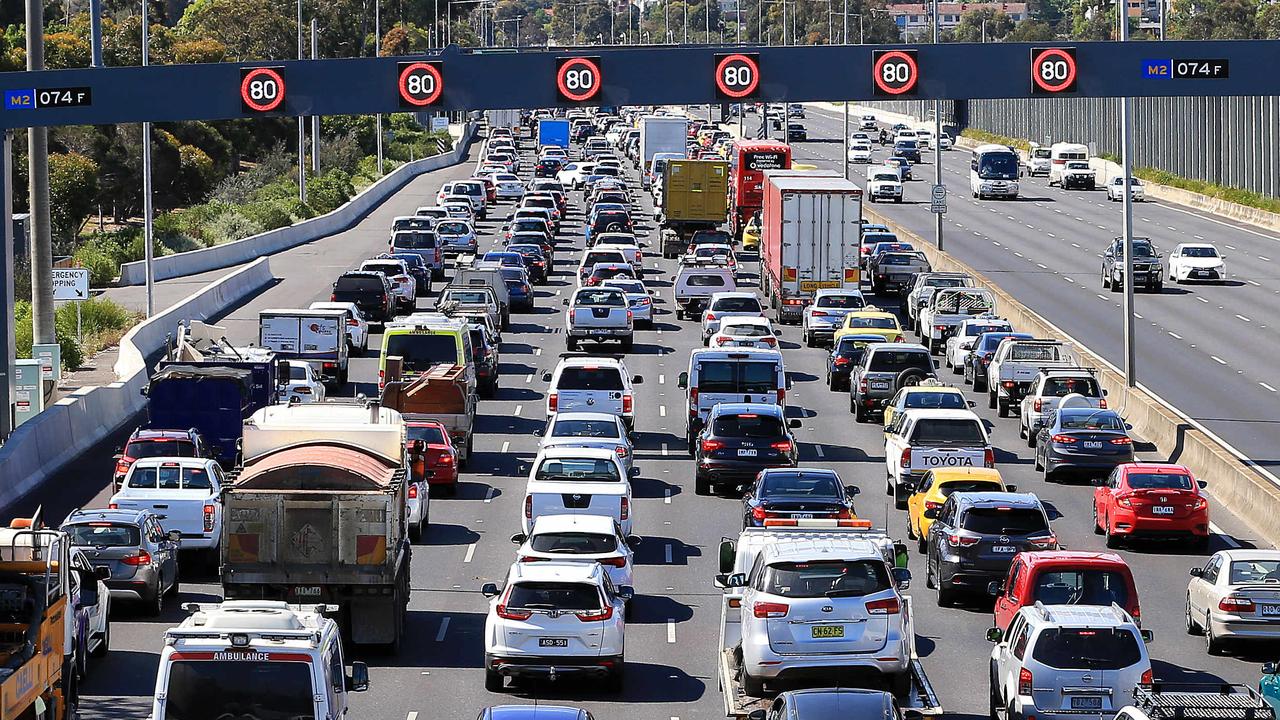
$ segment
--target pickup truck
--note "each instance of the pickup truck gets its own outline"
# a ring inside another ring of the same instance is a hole
[[[938,352],[963,321],[970,318],[984,316],[994,312],[996,304],[994,295],[986,289],[972,288],[943,288],[933,293],[928,302],[919,312],[919,323],[923,344],[933,353]]]
[[[1042,370],[1075,367],[1076,363],[1061,341],[1045,339],[1006,339],[997,349],[987,369],[988,407],[998,410],[999,417],[1008,417],[1009,408],[1020,401]]]
[[[885,430],[885,460],[887,471],[886,492],[894,497],[896,507],[903,510],[919,479],[930,470],[954,467],[994,467],[994,450],[981,419],[969,409],[925,409],[908,409],[894,417]]]
[[[890,292],[905,294],[912,284],[916,274],[931,271],[931,265],[924,253],[917,251],[909,252],[886,252],[873,257],[869,262],[869,274],[873,293],[884,296]]]
[[[459,454],[459,467],[464,469],[471,457],[478,398],[469,392],[464,368],[458,365],[440,364],[408,381],[403,380],[401,362],[396,358],[387,358],[386,380],[381,399],[382,407],[398,411],[405,421],[436,420],[444,426]]]
[[[163,518],[164,529],[180,531],[182,550],[205,550],[216,564],[224,508],[219,496],[225,477],[216,461],[206,458],[155,457],[138,459],[131,465],[120,490],[110,498],[109,509],[147,510]]]
[[[918,331],[919,310],[926,305],[932,293],[941,288],[956,287],[974,287],[973,278],[966,273],[948,272],[924,272],[916,275],[914,281],[905,297],[904,308],[907,319],[906,325],[910,328]]]
[[[634,325],[633,316],[624,292],[618,288],[604,287],[584,287],[575,291],[571,299],[567,299],[563,302],[569,309],[566,315],[566,346],[569,351],[577,350],[579,342],[585,341],[600,342],[608,340],[619,340],[624,351],[632,349],[634,339]]]
[[[1071,367],[1062,369],[1043,369],[1038,373],[1020,403],[1019,435],[1026,439],[1028,447],[1035,447],[1037,434],[1043,423],[1059,406],[1063,398],[1069,395],[1078,395],[1083,402],[1072,403],[1072,407],[1083,407],[1087,405],[1102,409],[1107,409],[1106,390],[1102,389],[1095,372],[1092,368]]]
[[[577,447],[550,447],[539,451],[529,472],[522,516],[522,532],[531,533],[534,521],[540,516],[570,514],[597,515],[611,518],[618,523],[624,536],[631,533],[633,525],[631,476],[638,474],[638,468],[626,469],[614,450],[603,448]]]

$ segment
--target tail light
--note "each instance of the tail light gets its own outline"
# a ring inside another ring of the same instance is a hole
[[[991,355],[983,355],[980,359],[981,363],[985,366],[990,364],[991,360]]]
[[[633,411],[633,395],[628,393],[623,395],[622,402],[622,413],[629,413]]]
[[[113,510],[118,509],[118,504],[114,502],[112,502],[108,504],[108,509],[112,509]]]
[[[777,404],[781,405],[785,404],[786,394],[786,389],[780,387],[777,391]]]
[[[1117,504],[1123,507],[1129,508],[1133,507],[1132,497],[1128,495],[1122,495],[1117,498]]]
[[[558,407],[558,393],[553,392],[549,394],[548,399],[548,408],[550,412],[556,412]]]
[[[1099,400],[1099,408],[1102,409],[1108,409],[1107,400],[1103,398]]]
[[[841,366],[846,365],[850,363],[850,358],[844,357],[837,357],[833,360],[833,364],[837,366]]]
[[[688,390],[689,398],[690,402],[696,405],[699,397],[699,390],[696,388],[691,388]]]
[[[1128,437],[1122,437],[1120,438],[1113,439],[1109,442],[1113,445],[1123,446],[1126,445],[1132,445],[1132,440]]]
[[[623,496],[620,500],[620,520],[626,520],[629,518],[629,499]]]
[[[130,566],[140,566],[148,564],[151,562],[151,555],[145,550],[140,550],[136,553],[128,556],[121,559],[121,562]]]
[[[1197,497],[1192,506],[1191,509],[1194,512],[1205,510],[1208,508],[1208,504],[1207,499],[1201,497]]]
[[[811,317],[827,317],[828,313],[824,311],[818,310],[812,310],[811,313]]]
[[[1036,398],[1033,403],[1033,410],[1036,412],[1042,412],[1043,403],[1042,399]]]
[[[947,330],[947,326],[943,325],[935,325],[934,330],[940,333],[944,332]]]
[[[1018,686],[1018,691],[1019,695],[1030,695],[1032,691],[1033,675],[1029,669],[1024,667],[1019,669]]]
[[[616,455],[620,458],[626,458],[631,452],[624,446],[619,445],[615,447],[615,451]]]
[[[116,462],[115,473],[118,475],[124,475],[128,470],[132,461],[129,459],[123,457]]]
[[[1056,434],[1052,436],[1051,441],[1058,444],[1073,444],[1077,442],[1077,438],[1064,434]]]
[[[1140,681],[1140,684],[1149,684],[1153,683],[1153,670],[1149,668],[1142,673]]]
[[[764,602],[757,602],[753,604],[752,610],[754,617],[761,619],[781,618],[786,616],[789,610],[789,605],[784,603]]]
[[[511,620],[526,620],[530,618],[533,612],[529,610],[514,610],[508,609],[504,604],[499,604],[496,609],[497,615],[501,618]]]
[[[912,454],[911,448],[907,447],[902,450],[900,458],[900,466],[903,468],[909,468],[911,464]]]
[[[716,337],[715,342],[716,346],[722,346],[731,341],[729,338],[721,337]]]
[[[1030,544],[1038,549],[1051,549],[1056,546],[1056,537],[1053,533],[1046,536],[1040,536],[1029,538],[1028,541]]]
[[[1226,612],[1238,613],[1253,612],[1256,608],[1253,600],[1245,597],[1235,596],[1226,596],[1218,604],[1219,609]]]
[[[625,568],[626,564],[626,560],[625,557],[619,556],[617,557],[603,558],[597,560],[601,565],[618,568]]]
[[[989,447],[984,449],[984,467],[990,468],[994,467],[994,449]]]
[[[419,493],[417,484],[410,484],[409,486],[407,495],[409,499],[414,499],[418,498]]]
[[[331,294],[331,302],[335,302],[337,301],[336,294]]]
[[[975,536],[968,536],[956,534],[949,534],[947,537],[948,543],[954,547],[967,547],[975,545],[979,540],[979,538]]]
[[[627,311],[627,318],[630,322],[633,318],[633,313],[629,308]]]
[[[703,453],[711,453],[724,447],[724,443],[722,441],[710,439],[703,439],[700,446]]]
[[[203,507],[203,528],[204,532],[212,532],[214,528],[215,506],[211,504],[205,504]]]
[[[838,510],[836,517],[838,519],[852,519],[852,514],[849,508],[843,507]]]
[[[771,448],[783,453],[789,453],[792,449],[792,443],[788,440],[771,443]]]
[[[899,334],[897,334],[892,342],[899,343],[905,342],[905,339],[903,335]]]
[[[942,507],[942,503],[934,501],[925,501],[925,510],[934,509],[938,509]]]
[[[353,318],[348,318],[347,321],[347,325],[350,327],[358,327],[358,322]]]
[[[859,380],[859,392],[864,393],[868,392],[868,386],[867,381],[864,377]]]
[[[527,495],[525,500],[524,507],[524,515],[526,519],[532,519],[532,515],[533,499],[531,495]]]
[[[614,611],[612,606],[608,606],[598,611],[591,611],[574,613],[580,621],[586,622],[609,620],[612,616]]]
[[[769,346],[776,346],[777,342],[776,338],[772,336],[765,336],[761,341],[765,344]]]
[[[708,311],[705,316],[705,320],[712,321],[717,320],[716,315],[712,312]]]
[[[900,601],[896,598],[891,598],[866,602],[865,607],[869,615],[887,615],[898,614],[901,608]]]

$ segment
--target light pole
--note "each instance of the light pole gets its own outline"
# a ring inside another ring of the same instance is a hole
[[[1136,356],[1134,328],[1135,322],[1133,260],[1133,213],[1131,180],[1133,147],[1132,128],[1132,98],[1125,96],[1120,99],[1120,115],[1122,150],[1123,206],[1123,258],[1124,262],[1123,291],[1124,374],[1127,387],[1133,388],[1137,386]],[[1120,42],[1129,41],[1129,29],[1127,0],[1120,0],[1119,5]]]
[[[501,26],[505,26],[506,23],[515,23],[514,40],[514,47],[519,49],[519,24],[525,16],[523,15],[519,15],[514,17],[495,21]],[[506,33],[504,29],[504,36]]]
[[[934,125],[933,138],[934,160],[934,188],[944,188],[942,177],[941,133],[940,100],[936,99],[933,101]],[[938,10],[938,0],[932,0],[931,6],[933,19],[932,26],[932,43],[936,45],[939,41],[939,29],[940,16]],[[936,245],[939,251],[943,250],[944,242],[943,231],[943,214],[935,211],[935,231]]]
[[[306,148],[305,129],[305,118],[299,114],[297,122],[297,136],[298,172],[299,196],[300,202],[306,203],[307,194],[306,185],[305,152]],[[303,11],[302,0],[298,0],[297,7],[297,51],[299,60],[304,59],[303,36]]]
[[[380,177],[384,174],[383,163],[384,165],[384,156],[382,130],[383,125],[381,113],[377,113],[375,117],[376,129],[375,133],[376,145],[376,154],[377,172]],[[375,57],[381,57],[380,9],[381,0],[374,0],[375,12]]]
[[[144,250],[147,317],[152,317],[155,311],[154,304],[154,273],[153,266],[154,254],[152,170],[151,155],[151,122],[144,122],[142,126],[144,241]],[[148,0],[142,0],[141,28],[142,34],[142,67],[149,66],[149,39]],[[300,155],[300,173],[301,171],[302,159]]]

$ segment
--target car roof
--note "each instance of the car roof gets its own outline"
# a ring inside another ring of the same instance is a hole
[[[597,585],[601,582],[602,570],[598,563],[569,562],[552,560],[533,563],[516,563],[512,565],[511,578],[512,582],[533,581],[590,582]]]
[[[973,507],[1017,506],[1025,508],[1033,507],[1040,508],[1042,503],[1034,493],[1018,493],[991,491],[964,491],[953,493],[950,497],[955,498],[957,503]]]
[[[972,410],[966,409],[946,409],[924,408],[906,408],[903,412],[907,417],[952,420],[970,420],[980,422],[982,421]]]
[[[726,403],[722,402],[712,408],[711,413],[715,415],[726,415],[749,414],[769,415],[782,418],[784,414],[783,408],[779,405],[768,403]]]
[[[814,688],[789,691],[783,694],[794,709],[795,718],[829,718],[857,716],[872,720],[877,717],[885,718],[892,717],[892,696],[882,691],[851,688]],[[867,714],[876,711],[880,712],[878,716]]]
[[[613,422],[617,422],[618,416],[611,413],[595,412],[573,411],[566,411],[554,414],[551,419],[552,423],[561,420],[600,420]]]
[[[150,510],[144,509],[118,509],[97,508],[93,509],[79,509],[70,513],[64,521],[62,525],[77,524],[99,521],[127,524],[139,524],[145,516],[152,514]]]
[[[873,559],[883,561],[883,557],[877,545],[865,537],[844,537],[818,536],[813,538],[797,539],[765,545],[760,552],[762,561],[766,563],[811,561],[820,559],[824,561]]]
[[[1020,611],[1034,619],[1040,619],[1055,626],[1078,627],[1107,627],[1132,626],[1136,623],[1127,613],[1115,606],[1087,605],[1057,605],[1047,606],[1037,601],[1036,605],[1023,607]]]
[[[1032,567],[1088,564],[1093,565],[1111,565],[1129,567],[1124,559],[1118,554],[1109,552],[1097,552],[1062,550],[1022,552],[1019,557]],[[1274,554],[1280,560],[1280,551]]]
[[[557,369],[570,366],[592,366],[611,367],[621,369],[625,362],[620,358],[604,356],[572,355],[566,355],[561,357],[557,365]]]
[[[595,459],[606,458],[616,459],[615,450],[604,448],[554,446],[553,446],[545,448],[539,451],[537,459],[575,457]]]
[[[907,395],[919,392],[949,392],[954,394],[963,395],[962,389],[939,383],[937,384],[922,384],[914,386],[907,386],[903,388]]]
[[[539,704],[529,705],[503,705],[486,708],[481,714],[488,720],[579,720],[586,715],[585,711],[575,707]]]
[[[184,468],[195,468],[204,467],[215,461],[207,458],[191,457],[174,457],[154,456],[156,457],[141,458],[134,461],[130,468],[136,468],[177,464]]]
[[[138,428],[129,438],[128,442],[139,440],[156,440],[160,439],[171,440],[190,440],[192,435],[191,431],[183,430],[147,429]]]
[[[1233,548],[1219,551],[1219,554],[1224,556],[1228,561],[1245,560],[1280,560],[1280,550],[1270,549],[1259,549]]]
[[[845,288],[825,288],[819,289],[815,292],[815,298],[826,296],[843,296],[848,295],[863,296],[861,289]]]
[[[748,325],[771,326],[771,322],[768,318],[757,316],[732,316],[725,317],[722,323],[722,329],[725,322],[735,325]]]
[[[609,516],[589,514],[553,514],[539,516],[534,521],[530,536],[543,533],[573,531],[613,533],[615,520]]]
[[[971,480],[1004,482],[1001,473],[996,468],[974,467],[945,467],[933,469],[930,471],[936,483],[940,484],[957,481]]]
[[[1119,466],[1121,473],[1126,474],[1129,472],[1139,472],[1157,474],[1178,474],[1193,475],[1189,468],[1183,465],[1174,463],[1142,462],[1132,462],[1123,464]]]
[[[690,355],[691,361],[702,359],[740,359],[744,360],[757,359],[773,359],[782,362],[782,352],[777,349],[748,347],[746,348],[695,348]]]
[[[890,312],[879,310],[855,309],[846,314],[845,318],[892,318],[896,320],[897,316]],[[915,345],[906,343],[896,343],[893,345]]]

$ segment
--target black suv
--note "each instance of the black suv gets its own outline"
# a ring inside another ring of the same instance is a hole
[[[788,428],[800,425],[798,420],[787,421],[781,406],[762,403],[722,403],[712,408],[705,425],[694,441],[695,483],[696,494],[705,495],[727,486],[739,488],[754,482],[759,472],[765,468],[794,467],[798,464],[798,444]]]
[[[1152,292],[1162,292],[1164,275],[1163,257],[1147,237],[1134,237],[1133,242],[1133,281],[1135,290],[1143,287]],[[1101,280],[1103,288],[1109,288],[1113,292],[1119,292],[1126,281],[1124,267],[1123,238],[1115,238],[1106,250],[1102,262]]]
[[[1030,493],[990,492],[955,492],[949,496],[941,508],[926,509],[924,516],[934,520],[927,537],[926,586],[937,589],[937,601],[940,606],[950,603],[960,589],[985,591],[990,582],[1004,579],[1017,552],[1058,549],[1058,545],[1045,510],[1038,498]]]
[[[917,141],[913,140],[900,140],[894,143],[893,155],[905,157],[909,161],[917,164],[921,162],[921,153]]]
[[[496,394],[499,384],[499,350],[498,343],[489,336],[488,330],[478,324],[468,324],[468,330],[471,342],[472,354],[472,360],[475,365],[479,395],[488,398],[493,398]]]
[[[384,274],[377,272],[353,271],[342,274],[332,286],[331,302],[352,302],[372,321],[385,323],[395,318],[395,303],[390,282]]]

